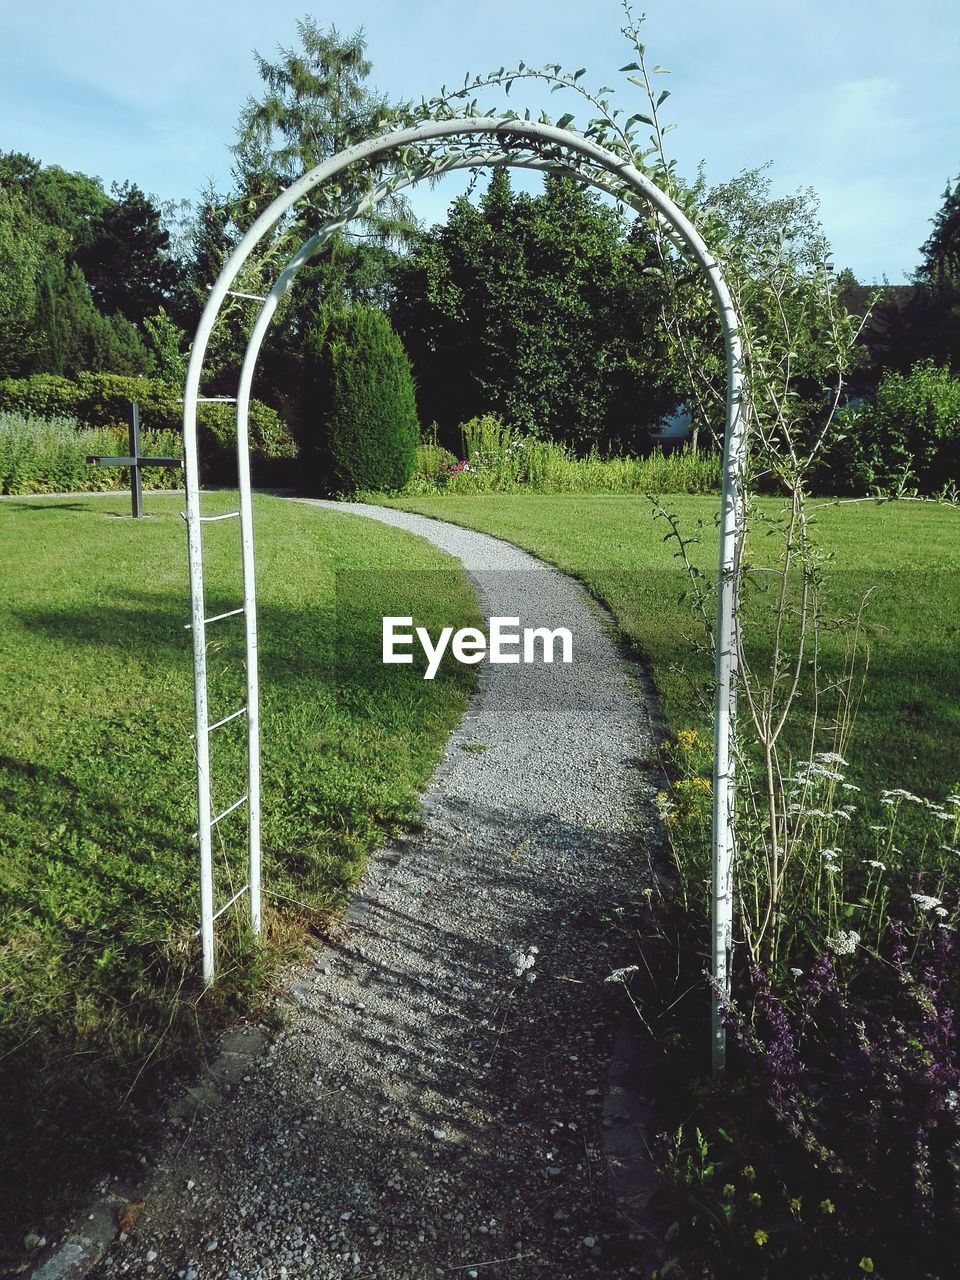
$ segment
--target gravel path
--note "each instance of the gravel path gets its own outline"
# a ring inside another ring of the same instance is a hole
[[[113,1245],[96,1275],[216,1280],[292,1280],[296,1277],[410,1280],[439,1276],[506,1280],[641,1275],[635,1238],[614,1209],[603,1142],[611,1044],[626,1001],[610,971],[635,959],[617,914],[652,884],[643,828],[652,831],[651,786],[639,764],[654,746],[648,709],[597,611],[574,581],[501,541],[427,518],[360,504],[317,504],[373,518],[422,536],[465,563],[485,615],[520,616],[522,626],[565,625],[573,632],[574,662],[569,666],[481,666],[481,687],[425,797],[425,831],[385,848],[372,861],[351,908],[312,962],[295,972],[286,1028],[256,1060],[235,1054],[234,1069],[187,1095],[160,1154],[157,1177],[133,1233]]]

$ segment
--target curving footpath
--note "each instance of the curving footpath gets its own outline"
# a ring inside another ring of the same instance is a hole
[[[362,504],[318,503],[417,533],[464,562],[485,615],[520,616],[521,625],[570,628],[575,657],[571,666],[482,666],[480,688],[425,796],[425,829],[375,855],[350,908],[314,961],[294,972],[285,1028],[258,1057],[247,1053],[254,1031],[236,1033],[208,1080],[180,1102],[135,1230],[114,1243],[94,1274],[106,1280],[129,1276],[187,1280],[373,1280],[478,1277],[488,1280],[642,1275],[630,1201],[609,1184],[609,1137],[624,1112],[607,1086],[613,1039],[626,1002],[611,972],[636,960],[618,914],[652,886],[649,849],[655,840],[651,785],[643,768],[655,745],[650,708],[614,644],[606,621],[576,582],[502,541],[427,518]]]

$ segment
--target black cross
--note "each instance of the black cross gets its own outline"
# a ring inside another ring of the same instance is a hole
[[[110,467],[129,467],[131,472],[132,514],[134,518],[141,518],[143,514],[141,468],[148,467],[182,468],[183,464],[180,459],[166,457],[146,457],[140,455],[139,416],[139,405],[134,402],[131,406],[129,426],[129,456],[114,456],[88,455],[86,459],[88,464]]]

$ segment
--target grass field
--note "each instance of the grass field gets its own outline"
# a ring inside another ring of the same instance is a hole
[[[182,498],[149,495],[150,519],[133,524],[125,497],[8,500],[0,504],[0,549],[7,575],[0,624],[0,811],[0,1163],[0,1230],[8,1240],[41,1222],[99,1169],[105,1152],[135,1151],[159,1079],[193,1059],[206,1036],[239,1008],[249,1008],[266,973],[240,917],[228,917],[221,935],[222,986],[203,996],[197,982],[195,851],[188,836],[193,824],[192,699]],[[470,670],[446,668],[429,684],[413,669],[380,665],[379,622],[384,613],[412,614],[432,628],[472,620],[474,604],[463,575],[424,543],[375,524],[261,496],[257,514],[263,688],[266,882],[271,892],[318,909],[336,904],[383,832],[416,818],[416,790],[425,783],[472,686]],[[879,787],[903,787],[940,798],[960,780],[960,515],[952,509],[904,504],[817,507],[818,537],[837,557],[826,573],[826,612],[847,615],[872,590],[865,623],[871,665],[850,754],[850,777],[866,789],[860,828],[865,832]],[[670,731],[708,725],[709,656],[693,644],[699,629],[681,595],[687,584],[664,525],[640,496],[514,494],[407,499],[394,504],[505,537],[578,576],[614,612],[628,649],[650,661]],[[208,613],[229,609],[239,601],[236,529],[230,522],[207,527]],[[229,621],[210,637],[214,717],[241,703],[240,628]],[[664,501],[690,537],[692,559],[710,575],[716,560],[715,497],[677,496]],[[242,737],[228,729],[215,740],[218,809],[242,792]],[[242,832],[224,823],[216,861],[220,901],[242,882]],[[285,914],[267,913],[272,957],[297,940],[296,907],[288,900]],[[760,593],[750,602],[751,642],[763,651],[768,604]],[[211,512],[232,502],[226,493],[209,499]]]
[[[886,908],[910,911],[912,891],[955,894],[957,830],[925,816],[958,790],[960,768],[960,511],[930,504],[820,504],[813,505],[814,531],[826,557],[820,603],[824,617],[818,659],[820,692],[815,697],[808,662],[783,735],[782,774],[793,776],[812,752],[843,750],[845,785],[858,789],[845,820],[813,821],[807,854],[792,861],[776,950],[781,966],[798,965],[839,928],[839,915],[877,942],[891,918]],[[650,663],[670,735],[696,729],[693,749],[673,745],[668,752],[675,785],[665,791],[676,849],[677,891],[698,928],[709,918],[710,849],[709,830],[713,657],[702,621],[691,607],[689,580],[666,520],[656,517],[650,500],[632,496],[494,496],[402,500],[403,506],[503,536],[576,575],[613,612],[629,649]],[[716,497],[671,495],[662,504],[677,520],[692,560],[710,581],[717,572]],[[774,578],[761,572],[751,575],[744,605],[745,650],[759,672],[768,666],[773,648]],[[838,739],[830,726],[841,705],[831,687],[841,682],[850,642],[849,620],[866,598],[858,657],[858,698],[851,736]],[[780,542],[760,526],[748,549],[749,563],[771,563]],[[827,886],[818,849],[842,847],[845,875]],[[741,698],[744,753],[754,761],[748,772],[756,787],[759,771],[745,699]],[[928,809],[903,803],[894,814],[883,792],[899,788],[934,802]],[[884,865],[883,895],[867,883],[869,860]],[[741,885],[751,885],[755,864],[741,858]],[[816,704],[820,736],[812,748],[809,733]],[[760,505],[769,520],[779,507],[771,498]],[[743,890],[759,903],[762,886]]]
[[[35,1227],[99,1169],[104,1153],[135,1149],[140,1111],[166,1069],[189,1062],[213,1027],[252,999],[265,965],[250,945],[242,915],[224,917],[220,948],[223,985],[203,996],[197,982],[195,796],[191,745],[192,689],[182,497],[150,494],[144,521],[130,521],[128,497],[5,500],[0,505],[0,547],[5,587],[0,614],[0,1104],[0,1230],[7,1240]],[[265,884],[272,893],[321,909],[337,902],[358,873],[364,855],[388,831],[417,817],[417,799],[470,695],[472,669],[445,670],[429,684],[414,669],[380,664],[379,619],[383,613],[414,614],[431,627],[473,621],[474,599],[459,568],[421,541],[371,522],[260,496],[256,503],[263,696]],[[215,614],[240,602],[236,521],[206,526],[207,612]],[[211,630],[212,718],[243,703],[239,618]],[[243,732],[230,725],[214,738],[215,803],[220,809],[243,791]],[[218,830],[218,901],[243,882],[242,824],[228,820]],[[288,902],[286,917],[267,911],[272,951],[278,954],[297,936]],[[220,493],[207,499],[210,511],[228,508],[235,496]]]
[[[507,538],[575,574],[611,609],[631,650],[649,661],[675,745],[668,752],[676,776],[663,795],[677,874],[655,913],[631,922],[639,966],[633,993],[656,1055],[649,1079],[664,1132],[652,1138],[659,1177],[657,1194],[673,1275],[768,1276],[954,1274],[957,1184],[955,1095],[935,1090],[934,1081],[960,1081],[953,1030],[960,1005],[954,942],[960,918],[957,860],[960,843],[960,772],[960,511],[930,504],[814,504],[815,532],[824,553],[820,670],[829,680],[841,672],[850,629],[832,623],[856,612],[864,599],[865,681],[846,755],[844,800],[804,802],[809,827],[785,887],[778,951],[760,970],[748,967],[741,923],[768,884],[748,814],[738,823],[738,916],[733,981],[736,1006],[730,1076],[712,1083],[706,1076],[707,942],[709,914],[709,741],[711,665],[703,624],[679,598],[690,586],[666,524],[640,496],[494,496],[403,499],[400,505]],[[694,562],[711,579],[716,571],[716,497],[669,496],[662,505],[676,516]],[[748,653],[758,667],[773,649],[773,578],[751,572],[743,615]],[[807,666],[785,738],[784,776],[795,779],[811,756],[812,681]],[[760,520],[748,549],[748,564],[771,565],[777,545]],[[758,774],[746,724],[740,791]],[[933,805],[882,795],[884,787],[931,798]],[[778,507],[771,499],[758,512],[769,523]],[[688,750],[691,727],[708,741]],[[817,705],[822,718],[832,697],[827,688]],[[844,805],[844,821],[829,811]]]
[[[826,570],[825,607],[829,615],[847,616],[872,589],[864,623],[870,654],[867,684],[854,738],[851,778],[878,786],[901,787],[941,796],[960,780],[960,512],[950,508],[907,503],[837,505],[813,504],[818,541],[835,557]],[[707,729],[710,715],[701,698],[710,673],[710,658],[690,645],[699,632],[688,603],[678,601],[688,584],[663,520],[655,520],[650,501],[640,496],[486,495],[477,497],[407,498],[390,504],[499,535],[576,575],[613,613],[630,647],[650,661],[671,732],[689,726]],[[679,495],[665,497],[663,505],[680,519],[685,536],[699,536],[690,556],[706,575],[717,571],[716,497]],[[759,596],[747,613],[755,643],[763,647],[769,604]]]

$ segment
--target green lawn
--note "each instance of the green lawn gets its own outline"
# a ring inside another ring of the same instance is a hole
[[[902,787],[942,798],[960,779],[960,513],[954,509],[909,503],[831,505],[813,503],[818,541],[836,557],[826,570],[825,612],[838,617],[848,614],[872,588],[865,629],[870,651],[868,678],[853,742],[851,779],[874,787]],[[710,725],[701,697],[709,681],[710,660],[690,645],[700,634],[687,603],[678,603],[687,583],[664,521],[654,519],[650,501],[640,496],[489,495],[473,497],[405,498],[391,504],[504,537],[577,576],[611,609],[631,649],[650,661],[670,730]],[[700,542],[689,551],[704,573],[716,573],[718,497],[677,495],[664,498],[665,507],[679,517],[686,537],[699,532]],[[755,596],[747,617],[755,647],[769,642],[770,602]],[[836,657],[827,638],[825,662]]]
[[[0,1203],[6,1237],[36,1225],[99,1167],[104,1151],[135,1148],[140,1114],[163,1072],[191,1060],[203,1036],[250,1000],[264,969],[239,916],[226,916],[221,934],[222,986],[203,996],[197,982],[194,786],[191,750],[192,698],[184,531],[176,495],[148,495],[149,520],[130,522],[127,498],[9,500],[0,504],[0,555],[7,570],[0,629],[2,857],[0,861]],[[383,614],[412,614],[433,628],[472,620],[474,603],[462,573],[425,543],[367,521],[261,497],[257,509],[264,722],[265,882],[271,892],[318,907],[336,903],[383,832],[416,817],[416,799],[469,695],[472,669],[457,668],[426,684],[414,668],[380,665],[379,626]],[[837,555],[827,574],[827,612],[847,613],[869,588],[870,671],[852,748],[850,777],[868,787],[897,786],[940,797],[960,780],[959,514],[953,510],[909,504],[818,507],[820,540]],[[497,534],[576,574],[613,611],[628,647],[650,661],[671,730],[710,722],[701,700],[711,672],[708,657],[690,646],[698,631],[680,597],[686,579],[647,500],[638,496],[489,495],[405,500],[394,504]],[[240,600],[236,524],[207,526],[208,613],[230,608]],[[222,714],[242,702],[239,624],[227,622],[211,635],[212,714]],[[703,522],[692,555],[706,573],[714,572],[716,498],[684,496],[665,500],[690,535]],[[218,808],[243,792],[241,734],[228,729],[214,739]],[[240,827],[224,823],[216,864],[221,901],[242,881],[243,853]],[[278,954],[296,933],[290,918],[270,912],[271,953]],[[755,644],[763,649],[765,600],[757,596],[750,612]],[[224,493],[208,499],[211,512],[235,500]]]
[[[190,1060],[204,1035],[249,999],[264,964],[250,945],[241,913],[221,920],[220,962],[226,981],[204,996],[197,981],[197,873],[191,836],[195,818],[186,552],[181,496],[149,494],[147,520],[131,522],[127,497],[81,499],[25,498],[0,502],[0,551],[6,582],[0,617],[0,1062],[0,1235],[23,1234],[99,1167],[105,1151],[128,1148],[137,1138],[138,1101],[148,1101],[161,1071]],[[417,791],[426,783],[472,688],[473,669],[445,670],[429,684],[412,667],[381,667],[379,621],[383,613],[412,614],[432,627],[474,621],[475,603],[460,568],[418,539],[367,521],[260,496],[256,501],[263,696],[265,888],[320,909],[338,901],[383,833],[417,817]],[[206,525],[207,609],[212,614],[239,604],[238,522]],[[211,629],[212,719],[243,702],[240,618]],[[243,720],[214,735],[215,804],[224,808],[243,788]],[[243,874],[242,824],[229,819],[218,830],[218,901],[226,899]],[[267,911],[274,955],[295,935],[289,918]],[[229,508],[235,495],[206,498],[210,512]]]

